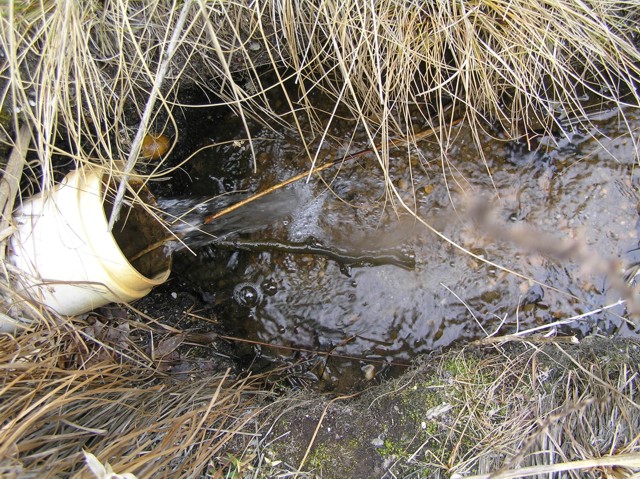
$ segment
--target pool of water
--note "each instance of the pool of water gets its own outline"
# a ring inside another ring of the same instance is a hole
[[[416,147],[390,150],[390,175],[407,209],[385,195],[385,185],[373,154],[364,154],[307,179],[299,180],[262,199],[260,207],[244,206],[235,212],[236,237],[246,240],[312,241],[355,254],[391,250],[412,251],[416,263],[413,269],[384,263],[376,266],[342,264],[324,256],[273,251],[240,252],[199,243],[194,254],[176,255],[176,273],[192,281],[218,309],[218,317],[235,336],[254,341],[253,350],[276,361],[315,357],[324,351],[321,374],[330,383],[350,375],[363,378],[394,364],[407,364],[416,354],[489,336],[510,334],[592,312],[567,325],[544,329],[540,333],[612,333],[635,336],[635,295],[623,273],[640,260],[638,242],[639,173],[630,129],[637,133],[640,119],[630,112],[625,125],[614,112],[602,111],[592,132],[577,129],[569,137],[539,138],[533,146],[496,139],[496,132],[481,133],[482,152],[477,148],[468,126],[461,124],[445,158],[436,144],[425,139]],[[241,122],[231,119],[208,128],[206,138],[226,143],[204,151],[185,166],[193,195],[208,197],[240,189],[247,197],[308,170],[310,163],[295,133],[251,124],[257,156],[255,166]],[[364,133],[346,120],[335,122],[317,160],[319,165],[367,147]],[[628,301],[597,313],[621,299]]]

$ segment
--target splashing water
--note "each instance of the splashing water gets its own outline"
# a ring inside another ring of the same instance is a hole
[[[208,224],[204,223],[208,217],[250,197],[245,193],[235,193],[222,195],[206,199],[185,197],[181,198],[164,198],[158,199],[158,206],[171,226],[171,231],[176,239],[168,242],[166,247],[170,253],[186,249],[196,249],[211,243],[234,236],[240,233],[252,233],[263,229],[288,216],[299,206],[301,199],[295,189],[283,189],[262,197],[224,215]]]

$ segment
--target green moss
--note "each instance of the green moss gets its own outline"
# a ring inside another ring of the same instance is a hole
[[[310,468],[314,470],[321,471],[325,468],[330,465],[332,460],[334,456],[330,451],[328,446],[322,445],[318,445],[314,447],[308,459],[308,464]]]
[[[399,458],[408,457],[407,446],[401,442],[395,442],[389,439],[385,439],[383,446],[377,449],[378,453],[385,458],[393,456],[394,457]]]
[[[358,464],[355,459],[359,455],[355,452],[362,449],[362,443],[357,439],[350,439],[350,440],[337,443],[333,443],[319,444],[314,447],[307,460],[306,464],[306,469],[313,472],[316,476],[328,479],[350,477],[354,471],[352,468]]]
[[[434,436],[438,434],[439,430],[438,425],[437,423],[433,421],[428,421],[430,422],[426,422],[426,427],[423,431],[430,436]]]
[[[471,374],[476,375],[479,360],[472,356],[456,355],[454,356],[449,356],[443,365],[443,369],[451,374],[455,377],[465,377]]]
[[[420,426],[426,419],[426,413],[430,410],[440,405],[444,402],[444,398],[440,392],[442,388],[434,384],[433,381],[419,383],[410,388],[402,391],[400,398],[404,422],[410,421],[414,424]]]

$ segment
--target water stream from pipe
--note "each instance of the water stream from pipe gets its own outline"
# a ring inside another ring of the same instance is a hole
[[[537,148],[484,135],[482,141],[484,163],[468,128],[462,127],[444,159],[437,144],[423,141],[416,150],[391,149],[389,174],[406,202],[422,220],[476,256],[466,254],[436,236],[407,213],[394,208],[385,195],[384,179],[370,157],[342,164],[307,182],[300,181],[203,229],[201,217],[235,200],[230,197],[194,209],[176,229],[196,255],[176,250],[175,272],[206,293],[218,317],[235,336],[270,346],[254,347],[247,353],[282,362],[319,353],[332,358],[322,370],[330,384],[363,376],[360,369],[373,365],[380,372],[385,364],[408,363],[414,356],[456,343],[519,332],[579,316],[577,320],[541,332],[553,334],[614,333],[630,337],[638,334],[628,307],[635,299],[619,303],[627,295],[630,277],[622,272],[640,263],[638,217],[640,175],[631,132],[640,130],[640,120],[630,111],[626,125],[612,112],[604,112],[592,131],[575,130],[569,137],[538,139]],[[309,169],[297,139],[256,124],[257,173],[252,171],[253,159],[247,148],[230,143],[211,149],[186,165],[192,189],[202,195],[219,196],[223,184],[238,190],[261,191]],[[326,256],[269,251],[218,251],[209,236],[305,242],[310,238],[349,251],[407,248],[415,253],[415,268],[402,268],[392,264],[347,266]],[[335,121],[333,138],[351,138],[344,144],[325,144],[318,159],[320,165],[367,147],[366,138],[349,123]],[[200,203],[202,200],[162,200],[162,207],[177,214]],[[221,137],[243,136],[241,126],[222,125]]]

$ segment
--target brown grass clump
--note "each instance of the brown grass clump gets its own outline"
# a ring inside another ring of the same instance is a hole
[[[77,162],[99,163],[118,177],[133,175],[145,133],[166,134],[173,139],[180,134],[174,118],[178,90],[196,84],[211,94],[212,100],[232,107],[244,121],[249,115],[282,128],[298,128],[301,142],[314,163],[316,156],[296,115],[282,117],[269,105],[268,91],[294,79],[300,91],[289,90],[285,115],[295,111],[306,115],[321,141],[327,136],[340,108],[345,106],[373,143],[383,145],[378,155],[380,168],[388,172],[388,140],[395,136],[408,137],[436,122],[443,124],[463,115],[475,129],[488,128],[495,121],[509,138],[572,130],[576,124],[588,124],[593,105],[606,101],[619,108],[638,104],[637,82],[640,77],[640,54],[637,47],[640,6],[635,2],[605,0],[583,3],[570,0],[535,1],[370,2],[322,0],[300,4],[286,0],[263,2],[174,2],[158,0],[147,2],[68,0],[9,4],[0,18],[0,38],[5,60],[0,72],[4,90],[0,100],[5,138],[13,137],[19,123],[27,121],[34,130],[36,158],[43,170],[32,179],[45,186],[52,184],[52,158],[57,154]],[[332,112],[317,112],[312,98],[316,90],[328,95],[336,102]],[[437,139],[445,152],[453,131],[444,128]],[[172,170],[159,164],[150,177],[167,176]],[[265,72],[271,75],[271,83],[265,82]]]
[[[85,467],[84,451],[94,454],[102,463],[109,463],[115,472],[132,472],[138,477],[194,477],[216,471],[215,458],[236,434],[250,435],[255,427],[252,422],[257,411],[251,407],[254,398],[268,393],[259,392],[253,381],[236,379],[229,374],[215,374],[203,380],[170,382],[155,372],[151,363],[141,366],[92,341],[83,325],[66,322],[35,330],[16,338],[6,334],[0,336],[0,362],[3,372],[0,394],[0,475],[4,477],[93,477]]]

